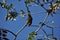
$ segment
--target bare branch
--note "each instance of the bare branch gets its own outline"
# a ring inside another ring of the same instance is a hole
[[[41,23],[41,26],[39,27],[38,28],[35,32],[37,32],[43,27]],[[44,20],[43,21],[44,24],[48,16],[48,12]]]
[[[17,30],[19,31],[17,32],[15,38],[14,36],[14,40],[16,40],[17,36],[26,26],[25,24],[21,29]]]

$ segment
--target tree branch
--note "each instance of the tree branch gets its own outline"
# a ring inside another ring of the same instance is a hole
[[[0,30],[5,30],[9,32],[15,36],[16,36],[12,31],[2,28],[0,28]]]
[[[17,30],[19,31],[17,32],[15,38],[14,36],[14,40],[16,40],[17,36],[26,26],[25,24],[21,29]]]
[[[41,23],[41,26],[37,28],[39,29],[35,30],[35,32],[37,32],[43,27]],[[44,20],[43,21],[44,24],[48,16],[48,12]]]

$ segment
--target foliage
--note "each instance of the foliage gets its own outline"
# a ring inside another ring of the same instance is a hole
[[[7,31],[4,29],[0,29],[0,40],[9,40],[7,37]]]
[[[35,32],[31,32],[29,35],[27,40],[31,40],[36,37],[37,33]]]
[[[49,0],[41,0],[43,1],[37,0],[26,0],[25,3],[26,8],[28,13],[27,14],[28,16],[25,24],[22,28],[17,31],[19,32],[14,33],[8,30],[4,29],[0,29],[0,39],[3,40],[4,39],[5,40],[9,40],[7,37],[7,33],[9,32],[13,34],[14,36],[14,40],[16,40],[17,37],[20,32],[27,26],[31,26],[32,25],[32,21],[33,19],[31,15],[32,15],[32,14],[29,8],[29,3],[30,5],[31,3],[32,5],[30,7],[33,5],[32,3],[34,3],[36,5],[40,6],[41,7],[45,10],[47,15],[46,16],[42,22],[39,22],[39,24],[40,26],[34,31],[30,33],[29,34],[27,38],[27,40],[33,40],[35,38],[37,38],[35,37],[39,34],[37,34],[39,30],[41,30],[45,33],[44,37],[46,34],[46,39],[47,39],[50,40],[57,40],[56,36],[55,38],[54,35],[53,30],[54,32],[53,28],[54,29],[53,27],[48,25],[45,23],[49,15],[51,15],[53,19],[53,15],[56,14],[54,15],[58,14],[55,12],[59,11],[57,10],[60,9],[60,1],[58,0],[56,2],[53,0],[51,0],[49,3]],[[14,8],[12,3],[8,5],[7,4],[6,0],[3,0],[3,2],[0,2],[0,4],[1,8],[5,8],[7,11],[7,13],[5,17],[6,21],[9,20],[15,21],[14,20],[16,21],[16,19],[18,16],[19,15],[23,18],[25,18],[26,14],[24,10],[21,9],[19,13],[15,10],[12,11],[13,7]],[[51,35],[47,34],[47,33],[44,29],[43,31],[43,26],[47,26],[47,27],[52,29],[52,34]],[[49,5],[49,8],[45,8],[46,3],[47,4]],[[45,39],[39,38],[39,39],[36,40],[45,40]],[[54,21],[52,21],[52,24],[54,24]],[[48,37],[52,35],[52,38]],[[20,2],[23,0],[18,0]],[[45,12],[44,11],[44,13],[45,13]],[[35,14],[35,13],[34,12],[34,14]],[[37,14],[37,13],[36,12],[36,14]]]

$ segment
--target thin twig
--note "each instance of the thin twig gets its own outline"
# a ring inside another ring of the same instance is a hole
[[[25,28],[25,24],[21,29],[20,28],[16,34],[17,35]]]
[[[2,28],[0,28],[0,30],[5,30],[9,32],[15,36],[16,36],[12,31]]]
[[[54,23],[52,23],[52,37],[54,37]],[[52,20],[53,22],[53,17]]]
[[[43,27],[41,23],[41,26],[39,27],[38,28],[35,32],[37,32]],[[44,24],[48,16],[48,12],[44,20],[43,21]]]
[[[7,30],[5,31],[9,32],[15,36],[13,37],[16,37],[16,33],[15,35],[12,31],[6,29],[0,28],[0,30]]]
[[[36,13],[31,12],[32,15],[37,14],[41,14],[46,13],[48,12],[34,12]],[[27,12],[26,11],[26,13],[27,13]]]
[[[15,38],[14,36],[14,40],[16,40],[17,36],[26,26],[25,24],[21,29],[17,30],[19,31],[17,32]]]
[[[39,4],[35,2],[34,3],[42,7],[46,12],[46,14],[47,12],[49,16],[49,14],[47,10],[44,6],[41,6],[41,3]]]
[[[39,14],[48,13],[46,12],[40,12],[36,13],[30,13],[33,14]]]
[[[43,28],[42,30],[45,34],[47,37],[47,34],[45,30]]]
[[[27,9],[28,12],[29,10],[29,9],[27,5],[27,2],[25,2],[25,5]]]
[[[48,38],[48,36],[45,30],[43,28],[42,30],[45,34],[47,36]]]
[[[7,31],[11,33],[15,36],[17,35],[12,32],[13,31],[8,30]]]

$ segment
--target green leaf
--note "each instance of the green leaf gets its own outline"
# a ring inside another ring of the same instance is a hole
[[[30,4],[36,0],[26,0],[27,4]]]
[[[36,37],[37,33],[35,32],[31,32],[29,35],[27,40],[31,40]]]
[[[29,36],[27,40],[32,40],[32,37]]]
[[[13,4],[8,5],[10,6],[7,5],[6,9],[8,10],[8,11],[12,8]]]

